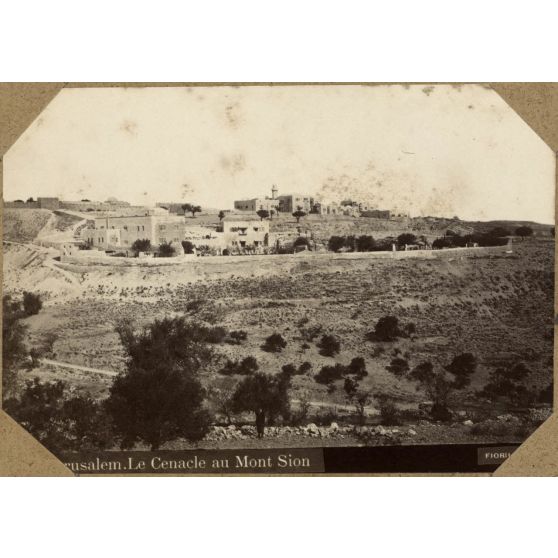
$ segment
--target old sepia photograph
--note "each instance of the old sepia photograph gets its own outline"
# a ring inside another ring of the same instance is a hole
[[[3,160],[3,280],[2,409],[55,455],[109,453],[279,450],[278,467],[304,466],[303,449],[336,448],[339,463],[351,448],[413,448],[436,447],[507,447],[523,443],[552,413],[555,201],[556,161],[553,151],[490,86],[470,84],[316,85],[167,86],[169,87],[64,87],[7,152]],[[246,469],[258,464],[245,459]]]

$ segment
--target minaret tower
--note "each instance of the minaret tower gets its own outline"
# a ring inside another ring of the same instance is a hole
[[[276,196],[278,192],[278,189],[276,185],[272,185],[272,199],[276,199]]]

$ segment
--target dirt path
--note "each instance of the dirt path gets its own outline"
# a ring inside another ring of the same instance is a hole
[[[309,403],[310,407],[319,408],[340,410],[348,412],[355,412],[355,405],[349,405],[332,402],[316,401],[310,401]],[[378,410],[371,406],[366,406],[365,409],[366,414],[372,415],[378,414]],[[292,399],[291,402],[300,405],[300,400],[296,399]]]
[[[68,363],[47,359],[40,359],[40,362],[44,364],[48,364],[80,371],[89,372],[109,376],[114,377],[118,375],[118,372],[113,371],[109,370],[99,369]]]

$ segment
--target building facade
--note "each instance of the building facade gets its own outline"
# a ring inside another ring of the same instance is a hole
[[[251,199],[240,200],[234,201],[234,209],[238,211],[255,212],[261,210],[265,210],[271,212],[272,210],[277,211],[279,204],[278,199],[266,198],[255,198]]]
[[[278,208],[279,212],[292,213],[300,207],[307,213],[309,213],[314,205],[314,198],[311,196],[300,194],[285,194],[277,196],[276,200],[278,203]]]
[[[81,232],[81,239],[91,247],[107,251],[130,250],[135,241],[147,239],[154,248],[163,243],[171,243],[178,248],[184,238],[185,223],[184,218],[166,213],[162,214],[147,209],[144,214],[126,216],[104,217],[94,219],[94,227],[85,228]]]
[[[241,251],[248,248],[253,249],[257,251],[269,245],[269,221],[256,219],[251,219],[248,217],[232,215],[224,218],[219,227],[218,231],[223,233],[224,244],[227,248],[236,249]]]

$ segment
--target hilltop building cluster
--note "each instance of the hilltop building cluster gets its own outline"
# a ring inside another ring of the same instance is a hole
[[[329,215],[364,216],[383,219],[408,218],[409,213],[393,209],[389,210],[382,210],[369,207],[367,203],[360,201],[345,200],[339,203],[335,202],[327,202],[316,196],[305,194],[297,194],[293,193],[278,195],[277,186],[273,185],[270,197],[242,199],[234,201],[234,207],[236,211],[247,212],[256,212],[262,210],[268,211],[270,215],[286,213],[291,214],[297,210],[301,210],[308,214]]]
[[[61,254],[72,256],[118,255],[127,256],[137,255],[139,241],[150,248],[142,250],[141,257],[153,256],[162,245],[170,244],[175,255],[192,254],[197,255],[264,254],[279,250],[283,244],[292,244],[298,237],[307,235],[298,224],[293,230],[286,230],[284,226],[276,232],[270,233],[270,220],[281,215],[289,216],[297,212],[320,215],[366,216],[381,219],[393,219],[407,215],[389,210],[371,209],[366,203],[347,200],[340,203],[324,201],[313,195],[289,193],[279,195],[276,185],[271,188],[271,197],[255,198],[234,201],[234,210],[220,210],[217,220],[205,219],[199,224],[194,218],[196,212],[202,212],[201,207],[189,204],[170,202],[158,202],[155,208],[136,206],[112,197],[103,202],[84,199],[77,201],[63,201],[56,197],[41,197],[4,203],[5,208],[30,209],[67,210],[79,215],[95,213],[74,230],[74,238],[70,243],[61,245]],[[267,211],[267,215],[262,215],[261,210]],[[187,215],[192,211],[192,219]]]
[[[132,255],[134,243],[139,240],[148,240],[152,248],[164,244],[171,244],[178,255],[184,254],[183,241],[188,241],[196,251],[208,252],[222,255],[227,250],[231,253],[249,251],[262,254],[269,243],[269,222],[250,216],[227,215],[216,225],[195,225],[189,220],[161,208],[143,210],[142,214],[105,217],[95,218],[90,226],[81,230],[81,238],[87,247],[108,252],[122,252],[126,255]]]

